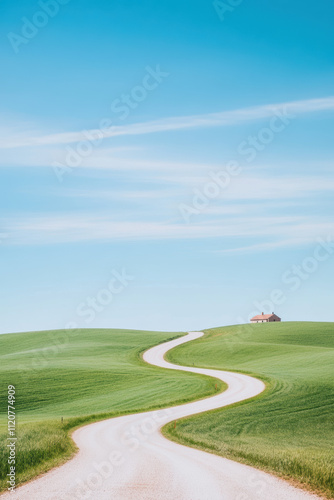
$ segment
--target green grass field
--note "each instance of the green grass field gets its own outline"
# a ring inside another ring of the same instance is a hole
[[[334,354],[334,324],[322,323],[277,323],[273,324],[245,325],[207,330],[204,338],[177,348],[167,354],[171,361],[180,364],[233,370],[255,375],[267,383],[267,391],[255,399],[227,408],[180,420],[175,430],[172,424],[164,427],[164,433],[175,440],[273,472],[330,498],[334,498],[333,460]],[[19,484],[68,459],[75,450],[69,434],[75,427],[89,422],[123,414],[170,406],[214,394],[216,380],[198,375],[166,370],[146,365],[141,358],[141,353],[150,347],[181,335],[177,333],[150,332],[100,329],[71,332],[35,332],[0,336],[0,465],[0,489],[6,489],[7,457],[8,451],[5,445],[7,425],[7,387],[10,383],[16,387],[17,440],[17,476]]]
[[[210,378],[191,374],[171,371],[149,366],[142,361],[140,354],[150,347],[182,334],[170,333],[117,330],[81,330],[76,332],[40,332],[0,335],[0,433],[0,488],[6,489],[6,481],[8,451],[6,447],[7,429],[7,389],[10,384],[16,387],[17,445],[17,474],[18,484],[29,479],[69,458],[75,450],[69,434],[78,425],[96,420],[123,414],[170,406],[214,394],[216,381]]]
[[[231,370],[255,375],[267,383],[267,390],[254,400],[179,421],[175,431],[172,424],[164,428],[165,435],[179,442],[193,446],[267,470],[330,498],[334,498],[334,349],[334,323],[291,323],[260,324],[226,327],[207,330],[204,338],[172,350],[167,356],[170,361],[178,364]]]

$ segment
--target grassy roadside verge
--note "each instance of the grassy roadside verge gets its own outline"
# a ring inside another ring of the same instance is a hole
[[[31,479],[55,466],[62,464],[75,453],[75,447],[70,435],[76,427],[92,422],[121,415],[176,405],[213,394],[217,381],[207,377],[148,366],[142,359],[142,353],[150,347],[183,335],[182,333],[151,332],[118,330],[79,330],[74,334],[60,331],[48,332],[32,332],[0,336],[0,492],[7,488],[6,482],[8,451],[6,446],[7,430],[7,388],[10,383],[16,387],[17,447],[17,485]]]
[[[173,349],[167,356],[170,361],[179,364],[238,371],[256,376],[267,383],[267,390],[256,398],[233,406],[180,420],[175,428],[169,424],[162,429],[165,436],[176,441],[236,460],[273,473],[328,498],[334,498],[334,456],[333,452],[334,432],[333,422],[334,396],[333,369],[334,363],[334,323],[280,323],[228,327],[207,330],[205,337],[186,345]]]

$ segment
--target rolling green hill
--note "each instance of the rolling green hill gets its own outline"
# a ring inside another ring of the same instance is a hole
[[[171,371],[149,366],[141,360],[140,353],[152,346],[182,335],[173,333],[115,330],[80,330],[74,331],[37,332],[0,335],[0,433],[0,485],[3,490],[6,484],[8,450],[6,446],[7,414],[7,385],[14,385],[16,389],[17,440],[17,480],[22,482],[62,462],[73,454],[74,447],[68,433],[79,424],[123,414],[170,406],[209,395],[215,392],[215,380],[193,374]]]
[[[223,409],[184,419],[178,422],[176,429],[170,424],[163,429],[165,434],[176,441],[210,451],[275,473],[280,476],[291,479],[308,488],[334,499],[334,323],[295,323],[291,322],[234,326],[207,330],[204,338],[176,348],[168,353],[168,359],[177,364],[230,370],[253,374],[267,383],[267,390],[255,399]]]
[[[273,472],[334,499],[333,461],[334,355],[334,324],[322,323],[276,323],[227,327],[207,330],[205,337],[175,349],[168,354],[170,361],[180,364],[224,369],[252,374],[267,382],[267,390],[255,399],[223,409],[180,420],[175,428],[171,425],[164,427],[164,433],[175,440]],[[10,383],[16,387],[18,477],[19,483],[27,480],[69,458],[75,451],[69,433],[78,425],[117,415],[170,406],[214,394],[217,381],[198,375],[167,370],[149,366],[142,361],[140,354],[149,347],[182,335],[170,333],[99,329],[70,332],[35,332],[4,335],[0,336],[0,433],[0,487],[4,490],[8,449],[5,445],[7,418],[7,387]]]

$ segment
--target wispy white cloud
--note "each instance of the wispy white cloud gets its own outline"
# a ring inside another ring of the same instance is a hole
[[[52,194],[56,196],[58,194],[62,197],[77,199],[82,198],[94,200],[113,201],[121,201],[125,202],[134,201],[142,204],[145,201],[150,202],[154,200],[173,199],[176,194],[180,194],[180,190],[178,193],[175,189],[168,189],[164,188],[158,189],[129,189],[93,189],[82,189],[66,188],[61,190],[53,190]]]
[[[334,179],[329,179],[312,176],[306,177],[284,176],[280,177],[274,176],[275,177],[262,176],[264,177],[246,175],[238,178],[237,182],[232,182],[225,191],[222,191],[221,197],[227,200],[274,200],[294,199],[302,197],[306,197],[310,195],[323,194],[333,191],[334,187]]]
[[[94,242],[103,242],[125,240],[197,239],[210,238],[220,238],[224,247],[240,250],[240,243],[237,247],[232,241],[240,241],[240,237],[258,239],[259,243],[258,250],[281,245],[283,241],[288,245],[302,244],[313,241],[318,237],[334,233],[334,223],[330,220],[326,221],[322,218],[297,216],[282,216],[232,217],[225,217],[219,220],[185,226],[184,224],[171,221],[162,223],[155,220],[119,220],[112,216],[85,214],[76,215],[70,214],[65,215],[29,216],[14,217],[9,221],[10,225],[8,244],[49,244],[70,243],[87,241]]]
[[[62,145],[53,145],[51,146],[42,146],[26,147],[2,150],[0,161],[0,167],[54,167],[56,162],[66,164],[67,151]],[[129,154],[138,154],[138,149],[131,146],[125,147],[104,147],[93,149],[91,154],[87,157],[79,157],[80,162],[76,169],[83,168],[114,170],[132,170],[141,169],[145,162],[130,158],[128,159],[120,157],[120,154],[124,155]],[[148,165],[148,168],[155,168],[152,166]]]
[[[268,242],[263,242],[251,245],[239,246],[234,247],[222,250],[213,251],[213,253],[224,254],[241,254],[256,253],[270,250],[274,250],[280,248],[287,248],[295,246],[299,246],[309,244],[310,242],[314,242],[315,238],[313,237],[306,237],[302,238],[291,238],[283,240],[276,240]]]
[[[310,198],[331,193],[334,189],[334,179],[317,176],[298,177],[294,176],[282,176],[252,175],[248,172],[234,179],[228,184],[220,189],[220,192],[216,199],[218,206],[212,202],[205,211],[208,213],[219,213],[220,208],[219,204],[222,200],[228,202],[245,202],[249,201],[262,203],[257,207],[264,209],[264,202],[270,202],[271,207],[274,200],[277,206],[282,206],[282,202],[293,200],[295,204],[303,199],[310,201]],[[186,190],[184,202],[187,203],[191,202],[195,192],[204,192],[206,186],[213,180],[208,176],[196,176],[192,177],[171,175],[170,177],[165,176],[166,181],[168,178],[177,185],[181,185]]]
[[[85,169],[87,175],[92,174],[87,170],[98,171],[136,171],[140,172],[145,171],[169,172],[169,171],[190,173],[196,171],[204,171],[210,168],[219,168],[219,166],[196,162],[145,158],[140,157],[138,152],[139,148],[130,146],[126,147],[102,147],[94,149],[90,155],[86,157],[80,157],[80,161],[79,165],[73,168],[80,171],[82,175]],[[60,145],[51,145],[53,146],[27,147],[12,149],[2,150],[0,161],[0,167],[46,167],[53,168],[56,163],[67,165],[67,149]]]
[[[305,203],[310,204],[312,200],[317,200],[319,196],[323,196],[334,191],[334,179],[311,176],[306,177],[278,176],[269,177],[269,176],[252,175],[248,172],[229,184],[226,188],[222,188],[219,196],[203,209],[203,213],[208,215],[240,214],[251,211],[263,211],[269,209],[281,208],[299,205]],[[146,201],[149,203],[155,200],[170,200],[170,208],[176,207],[178,202],[189,203],[198,191],[204,191],[207,183],[212,181],[210,177],[197,175],[189,176],[177,176],[173,173],[169,176],[164,172],[160,177],[159,172],[149,177],[138,179],[136,188],[130,189],[124,182],[122,187],[112,185],[108,188],[102,187],[87,187],[49,186],[42,194],[52,197],[60,197],[74,200],[81,198],[89,200],[118,201],[134,201],[142,204]],[[39,188],[25,188],[24,192],[39,194]]]
[[[227,111],[197,115],[173,117],[145,122],[111,127],[106,131],[104,131],[104,137],[109,138],[123,136],[131,136],[186,129],[197,128],[229,126],[251,121],[254,121],[273,116],[276,113],[292,115],[300,115],[300,114],[334,110],[334,95],[329,97],[264,105]],[[87,140],[87,135],[84,131],[80,131],[44,134],[37,134],[32,131],[27,130],[25,134],[16,132],[0,139],[0,148],[2,149],[29,146],[39,146],[76,143],[83,140]],[[95,136],[99,133],[99,129],[90,129],[87,133]]]

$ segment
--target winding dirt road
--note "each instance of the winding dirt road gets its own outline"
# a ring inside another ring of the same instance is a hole
[[[78,453],[71,461],[39,478],[19,488],[13,494],[6,493],[0,497],[4,500],[211,500],[313,500],[321,498],[293,487],[284,481],[245,465],[204,452],[177,444],[164,438],[158,430],[166,423],[183,417],[229,405],[255,396],[263,391],[265,387],[261,381],[245,375],[223,371],[176,366],[164,360],[164,355],[169,349],[202,336],[201,332],[191,332],[187,336],[152,348],[144,354],[144,360],[148,363],[165,368],[205,374],[221,380],[228,384],[228,389],[224,392],[202,400],[164,410],[154,411],[120,417],[91,424],[74,431],[73,438],[79,449]]]

